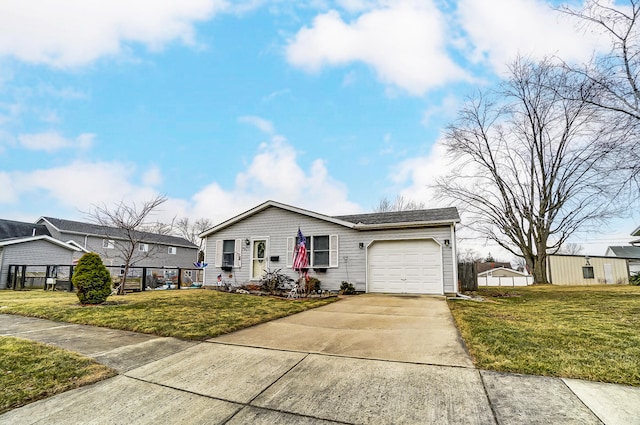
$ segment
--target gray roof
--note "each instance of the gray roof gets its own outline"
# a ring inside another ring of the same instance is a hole
[[[47,236],[52,236],[45,225],[31,223],[0,219],[0,240],[46,235]]]
[[[62,233],[68,233],[115,238],[126,238],[126,234],[125,230],[91,223],[80,222],[68,220],[49,217],[41,217],[50,223]],[[198,248],[193,243],[181,237],[160,234],[148,232],[138,232],[141,236],[140,240],[147,243],[151,243],[192,248]]]
[[[359,223],[367,225],[405,223],[415,223],[422,222],[433,223],[442,222],[459,221],[460,219],[457,209],[454,207],[447,208],[416,210],[362,214],[339,216],[334,216],[334,218],[357,224]]]
[[[627,258],[640,259],[640,247],[634,246],[610,246],[607,248],[614,252],[616,257]]]

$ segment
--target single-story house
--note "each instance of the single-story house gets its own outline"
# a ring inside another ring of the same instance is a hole
[[[487,271],[496,269],[500,268],[505,269],[511,269],[511,264],[508,262],[486,262],[476,262],[475,267],[477,275],[479,275]]]
[[[45,226],[29,223],[7,220],[0,220],[0,289],[6,289],[8,285],[10,266],[34,266],[67,265],[71,264],[73,255],[77,252],[77,248],[52,237]]]
[[[549,282],[558,285],[578,285],[601,284],[629,284],[629,272],[627,259],[621,258],[601,256],[569,255],[556,255],[547,256],[547,273]]]
[[[499,267],[491,269],[478,273],[477,276],[478,286],[527,286],[533,284],[533,276],[523,272],[505,267]]]
[[[627,258],[629,265],[629,271],[631,275],[635,274],[640,273],[640,246],[627,245],[629,246],[608,246],[605,256],[610,257]]]
[[[456,241],[455,225],[460,221],[457,208],[448,208],[336,216],[330,216],[273,201],[268,201],[204,231],[200,236],[205,239],[205,261],[210,265],[205,270],[205,285],[215,285],[218,275],[234,284],[257,283],[266,270],[280,270],[295,279],[299,276],[293,269],[293,258],[298,230],[302,232],[307,242],[310,275],[319,279],[323,290],[338,290],[343,281],[353,283],[357,291],[395,293],[434,294],[452,294],[457,292]]]
[[[123,262],[118,246],[129,243],[125,235],[125,230],[111,227],[50,217],[41,217],[36,224],[45,225],[52,237],[73,245],[84,251],[77,254],[76,260],[85,252],[91,251],[100,255],[105,265],[110,266],[120,266]],[[197,261],[198,255],[198,247],[184,238],[168,235],[146,232],[139,232],[141,242],[136,249],[133,260],[135,266],[146,267],[174,267],[193,268],[193,262]]]

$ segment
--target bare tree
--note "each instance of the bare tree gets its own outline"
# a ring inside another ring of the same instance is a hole
[[[579,255],[584,251],[584,247],[580,244],[578,243],[574,243],[568,242],[564,244],[557,250],[558,255],[559,254],[572,255]]]
[[[401,211],[416,210],[425,209],[426,207],[425,203],[412,200],[405,199],[403,195],[398,195],[392,203],[388,198],[384,197],[380,200],[378,205],[372,210],[375,212],[388,212]]]
[[[589,90],[589,83],[570,76],[563,68],[555,66],[547,60],[538,63],[519,58],[511,65],[509,77],[498,89],[470,100],[460,112],[456,121],[448,127],[444,141],[448,153],[454,161],[451,173],[437,181],[436,188],[441,196],[458,204],[467,215],[469,226],[516,256],[524,258],[528,268],[533,274],[535,283],[547,283],[546,255],[557,251],[574,232],[607,219],[619,213],[609,196],[615,175],[602,172],[613,151],[613,145],[602,128],[599,115],[589,102],[566,95],[565,90]]]
[[[595,53],[593,59],[588,64],[564,64],[568,70],[588,82],[592,89],[586,93],[577,91],[570,94],[592,104],[608,116],[608,131],[617,133],[619,142],[627,147],[625,155],[619,157],[616,168],[627,172],[629,181],[635,180],[639,185],[640,165],[640,156],[638,152],[640,147],[640,0],[628,0],[614,5],[612,1],[586,0],[581,8],[574,8],[567,6],[559,7],[559,11],[579,19],[583,29],[599,33],[609,38],[611,43],[608,51],[604,53]],[[594,97],[591,93],[598,93]]]
[[[153,248],[146,251],[139,249],[140,244],[145,243],[145,232],[152,230],[166,229],[166,225],[159,225],[148,220],[154,211],[168,199],[162,196],[157,196],[152,199],[138,204],[134,202],[127,204],[122,201],[112,206],[107,206],[106,204],[94,205],[92,211],[87,214],[90,220],[104,227],[105,231],[105,237],[113,240],[114,248],[118,254],[119,258],[123,262],[124,268],[120,285],[118,289],[118,294],[123,295],[129,270],[136,262],[153,255]]]
[[[203,246],[204,240],[199,237],[199,235],[214,225],[208,218],[199,218],[192,222],[186,217],[183,218],[179,219],[175,222],[174,233],[186,239],[199,247],[198,252],[198,258],[195,260],[199,261],[203,251]]]

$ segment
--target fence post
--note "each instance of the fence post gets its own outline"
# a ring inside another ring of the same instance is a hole
[[[180,268],[178,268],[178,274],[177,285],[177,289],[181,289],[182,275],[182,269]]]
[[[141,290],[144,291],[145,291],[146,285],[147,271],[147,267],[143,267],[142,274],[142,286]]]
[[[71,265],[69,271],[69,283],[68,290],[69,292],[73,292],[74,289],[72,281],[73,276],[74,272],[74,267],[75,266]]]

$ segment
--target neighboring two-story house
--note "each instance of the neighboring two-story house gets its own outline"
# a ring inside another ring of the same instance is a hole
[[[48,217],[41,217],[37,222],[37,224],[46,226],[52,237],[76,247],[81,251],[76,254],[76,260],[85,252],[94,252],[100,255],[105,265],[110,266],[120,266],[123,262],[119,247],[128,240],[123,229],[114,228],[95,224]],[[147,232],[139,232],[139,237],[135,238],[142,241],[136,248],[131,266],[148,267],[174,267],[193,268],[193,262],[197,261],[198,247],[184,238]]]

